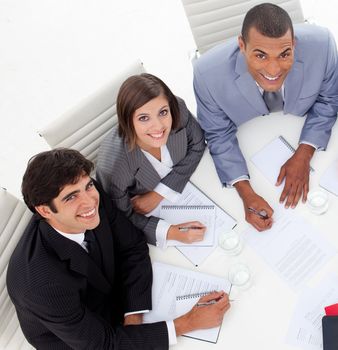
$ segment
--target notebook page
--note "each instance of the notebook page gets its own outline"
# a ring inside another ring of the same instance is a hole
[[[294,153],[291,148],[288,147],[286,143],[283,142],[284,138],[278,137],[271,142],[266,145],[259,151],[251,157],[251,160],[263,175],[272,185],[276,184],[280,169],[283,165]],[[284,187],[282,184],[278,187],[281,192]]]
[[[153,309],[148,313],[144,314],[144,323],[148,323],[171,320],[175,319],[177,312],[177,304],[176,297],[203,293],[222,290],[229,294],[231,284],[229,281],[223,278],[182,268],[168,264],[157,262],[153,262],[153,275],[152,298]],[[182,311],[184,306],[182,303],[182,309],[179,304],[179,307]]]
[[[187,205],[214,205],[216,210],[215,227],[215,238],[213,246],[205,247],[199,246],[182,246],[176,247],[184,256],[196,266],[200,265],[217,247],[219,234],[230,230],[235,227],[237,223],[235,219],[218,206],[198,188],[189,181],[186,185],[177,202],[171,203],[169,200],[163,199],[157,207],[150,213],[146,215],[160,217],[160,209],[162,205],[174,204]]]
[[[215,224],[215,207],[212,205],[195,205],[191,206],[183,205],[166,205],[161,207],[160,213],[160,217],[170,224],[179,224],[191,221],[199,221],[207,227],[203,240],[199,242],[195,242],[191,244],[185,244],[181,242],[174,240],[168,240],[167,243],[168,246],[212,246],[214,242],[215,232],[214,226]]]
[[[338,196],[338,159],[332,163],[324,173],[321,178],[320,181],[320,186],[332,193]]]
[[[202,329],[189,332],[183,335],[185,336],[201,340],[210,342],[215,343],[217,342],[221,326],[216,327],[207,329]],[[182,316],[184,314],[191,310],[193,306],[197,303],[200,297],[198,296],[193,296],[195,297],[179,298],[176,301],[176,317]]]

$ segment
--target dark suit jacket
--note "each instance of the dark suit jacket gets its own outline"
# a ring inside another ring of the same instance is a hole
[[[28,341],[38,349],[129,349],[168,349],[167,327],[165,322],[143,325],[123,327],[121,323],[124,312],[151,309],[151,295],[152,273],[148,250],[143,234],[130,223],[117,209],[113,208],[109,199],[100,192],[100,223],[94,232],[102,253],[103,266],[101,271],[80,245],[64,237],[57,232],[38,215],[34,215],[12,255],[7,271],[7,286],[9,294],[16,308],[21,327]]]
[[[159,219],[156,217],[147,217],[134,212],[131,203],[131,197],[138,194],[142,194],[153,190],[160,182],[177,192],[182,192],[190,177],[196,168],[203,154],[205,147],[204,135],[194,116],[190,113],[182,99],[178,98],[180,113],[180,126],[177,130],[172,130],[168,138],[167,147],[173,162],[173,168],[171,172],[161,180],[159,175],[137,145],[132,151],[124,140],[118,134],[118,130],[117,125],[104,139],[100,147],[97,164],[96,177],[104,189],[110,196],[118,208],[124,212],[134,225],[143,230],[146,235],[148,243],[155,245],[156,241],[156,229]]]

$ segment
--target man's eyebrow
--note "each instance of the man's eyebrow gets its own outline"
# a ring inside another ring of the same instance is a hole
[[[266,55],[266,52],[263,51],[259,49],[254,49],[253,52],[258,52],[262,54]]]
[[[73,195],[80,192],[79,190],[74,190],[76,191],[73,191],[64,196],[61,200],[61,201],[65,201],[66,200]]]
[[[282,53],[281,51],[280,55],[282,55],[286,53],[291,50],[291,47],[286,48]]]

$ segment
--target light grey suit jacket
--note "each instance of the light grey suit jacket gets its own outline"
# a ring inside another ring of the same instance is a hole
[[[113,200],[119,209],[123,211],[130,220],[139,228],[145,232],[148,243],[156,245],[156,229],[159,219],[155,217],[147,217],[134,212],[131,203],[131,198],[136,195],[145,193],[153,190],[160,182],[177,192],[182,192],[190,177],[196,168],[203,154],[205,147],[205,142],[203,132],[196,120],[187,108],[183,100],[178,99],[180,111],[180,126],[177,130],[172,130],[168,138],[167,145],[169,152],[173,162],[173,168],[171,172],[161,180],[159,175],[137,145],[131,152],[125,141],[118,136],[118,130],[116,125],[103,141],[99,150],[96,177],[98,181]]]
[[[240,176],[249,175],[245,160],[240,150],[236,136],[238,126],[251,119],[269,113],[256,83],[248,71],[245,59],[239,50],[236,37],[223,44],[219,45],[201,56],[196,62],[194,69],[194,86],[197,103],[197,114],[200,124],[204,130],[206,139],[220,179],[223,184],[228,184]],[[295,34],[296,42],[294,63],[284,83],[284,114],[289,113],[299,116],[307,115],[299,140],[316,145],[321,149],[325,149],[329,140],[332,128],[337,117],[338,91],[337,51],[333,37],[327,29],[307,24],[295,25]]]

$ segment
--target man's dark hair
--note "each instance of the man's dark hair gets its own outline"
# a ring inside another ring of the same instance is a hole
[[[123,137],[131,149],[136,145],[136,133],[134,128],[133,119],[134,112],[139,108],[151,100],[161,95],[162,95],[168,100],[170,111],[172,118],[172,129],[176,129],[180,123],[180,114],[178,102],[176,98],[169,88],[160,78],[148,73],[141,73],[143,74],[130,76],[121,86],[117,98],[117,110],[119,125],[118,127],[119,135]]]
[[[88,160],[78,151],[64,148],[58,148],[53,150],[40,153],[34,156],[29,160],[27,168],[24,175],[21,188],[24,200],[29,209],[35,214],[35,206],[44,205],[48,205],[53,212],[57,212],[52,200],[55,199],[66,185],[71,184],[75,184],[81,176],[85,175],[89,176],[94,166],[92,162]]]
[[[268,37],[273,38],[278,38],[283,36],[290,28],[292,39],[294,35],[293,27],[291,19],[289,15],[285,10],[278,6],[270,3],[264,3],[255,6],[248,11],[245,17],[242,25],[242,29],[241,33],[244,43],[248,43],[249,30],[253,27],[261,34]]]

